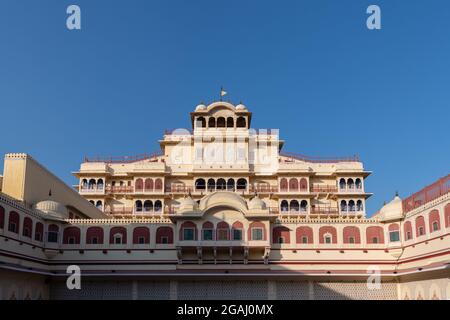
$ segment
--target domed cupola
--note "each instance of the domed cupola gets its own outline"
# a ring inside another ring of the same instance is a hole
[[[48,215],[58,218],[66,219],[69,216],[67,208],[62,204],[58,202],[50,200],[44,200],[46,201],[42,201],[38,202],[35,206],[35,210],[36,209]]]
[[[379,214],[380,220],[384,221],[388,221],[400,219],[403,217],[403,211],[402,200],[397,193],[393,200],[386,204],[380,209]]]
[[[191,195],[188,195],[188,196],[184,198],[179,201],[180,205],[179,206],[179,211],[182,212],[197,211],[198,209],[198,203],[194,200],[192,199]]]
[[[245,105],[241,103],[237,105],[236,108],[237,111],[247,111],[247,109]]]
[[[266,210],[266,205],[264,201],[260,199],[258,195],[256,194],[249,202],[249,210]]]
[[[203,111],[207,109],[207,107],[202,103],[200,103],[195,109],[195,111]]]

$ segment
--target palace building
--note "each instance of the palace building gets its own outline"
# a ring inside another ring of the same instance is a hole
[[[191,128],[166,131],[160,141],[160,151],[133,157],[85,158],[78,171],[72,172],[79,182],[74,186],[67,185],[26,153],[10,153],[5,155],[3,176],[0,181],[0,299],[450,299],[450,174],[403,200],[397,195],[372,216],[366,213],[366,202],[372,194],[366,190],[365,179],[371,174],[357,157],[339,158],[316,158],[285,152],[277,130],[251,130],[252,113],[244,106],[218,101],[207,106],[200,103],[190,115]],[[74,265],[81,269],[81,290],[69,289],[66,284],[68,266]]]

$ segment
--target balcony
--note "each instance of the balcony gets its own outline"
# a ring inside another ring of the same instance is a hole
[[[287,194],[304,193],[308,193],[308,188],[304,187],[305,188],[297,188],[293,189],[289,188],[281,188],[278,190],[276,192],[284,194],[287,193]]]
[[[299,217],[308,215],[309,211],[308,212],[308,208],[302,208],[298,210],[293,209],[289,210],[283,209],[279,211],[279,215],[283,216],[294,217]]]
[[[103,187],[90,188],[86,187],[81,187],[79,193],[82,194],[104,194],[105,190]]]
[[[344,188],[340,187],[339,189],[339,193],[351,194],[360,193],[364,193],[362,187],[355,187],[351,188],[351,187]]]
[[[107,186],[106,189],[106,193],[109,194],[125,194],[132,193],[134,192],[134,188],[131,186]]]
[[[311,192],[316,193],[335,193],[337,192],[337,188],[336,186],[326,185],[313,185],[311,189]]]
[[[311,215],[328,216],[339,216],[339,211],[337,207],[321,207],[313,206],[312,208],[311,206],[310,213]]]
[[[249,188],[249,192],[252,193],[267,194],[273,193],[277,193],[278,191],[278,186],[267,186],[263,185],[255,186],[250,185]]]
[[[133,192],[136,194],[152,194],[156,193],[159,194],[163,193],[163,189],[161,188],[153,189],[139,188],[135,188]]]
[[[104,213],[115,216],[132,217],[145,217],[164,214],[164,212],[162,209],[152,210],[137,210],[133,207],[120,207],[116,208],[106,207]]]

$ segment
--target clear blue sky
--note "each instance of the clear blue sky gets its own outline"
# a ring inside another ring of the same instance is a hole
[[[243,101],[254,114],[252,126],[256,128],[280,128],[281,138],[286,139],[285,150],[315,156],[341,156],[359,154],[367,169],[374,172],[366,182],[366,189],[374,194],[367,206],[371,215],[398,190],[404,197],[450,172],[449,110],[450,100],[450,1],[384,1],[328,0],[291,1],[231,0],[159,1],[2,0],[0,4],[0,97],[1,119],[0,152],[27,152],[71,185],[76,182],[70,172],[78,169],[84,155],[131,155],[159,150],[157,142],[165,128],[190,127],[189,113],[199,101],[212,101],[222,84],[234,102]],[[382,9],[382,31],[369,31],[366,27],[366,7],[377,3]],[[82,9],[82,31],[66,30],[66,7],[77,3]]]

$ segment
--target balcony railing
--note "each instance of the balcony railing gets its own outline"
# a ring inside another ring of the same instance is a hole
[[[315,215],[338,215],[339,213],[339,211],[337,207],[311,207],[310,212],[310,214]]]
[[[326,163],[347,162],[358,162],[360,161],[358,156],[348,157],[314,157],[297,154],[285,152],[280,154],[282,155],[281,156],[287,157],[291,159],[292,160],[298,160],[307,162],[320,163]]]
[[[414,194],[407,198],[403,200],[403,208],[404,212],[408,212],[429,202],[443,195],[448,193],[450,190],[450,174],[438,180],[434,183],[426,187]]]
[[[160,151],[152,153],[131,156],[107,157],[86,157],[84,158],[84,162],[94,162],[115,163],[130,163],[155,158],[164,154]]]
[[[318,193],[333,193],[337,192],[337,188],[336,186],[318,185],[313,185],[311,189],[311,192]]]
[[[134,191],[134,193],[162,193],[163,191],[163,189],[161,188],[155,189],[157,188],[153,189],[139,188],[135,188]]]
[[[355,187],[351,188],[339,188],[339,192],[342,193],[358,193],[363,192],[363,191],[362,187]]]
[[[106,187],[106,192],[109,193],[133,193],[134,191],[134,190],[133,186],[110,186]]]
[[[80,193],[103,193],[105,189],[103,187],[99,188],[98,187],[96,188],[86,188],[82,187],[81,189],[80,187]]]
[[[145,207],[141,210],[137,210],[136,208],[132,207],[125,207],[119,208],[121,207],[115,208],[107,207],[104,212],[107,214],[113,215],[130,216],[138,216],[155,215],[159,215],[164,213],[163,209],[158,210],[152,209],[154,210],[145,210]]]
[[[254,192],[261,193],[277,193],[278,191],[278,186],[266,186],[262,185],[258,186],[254,186],[250,185],[249,188],[249,192],[254,193]]]

